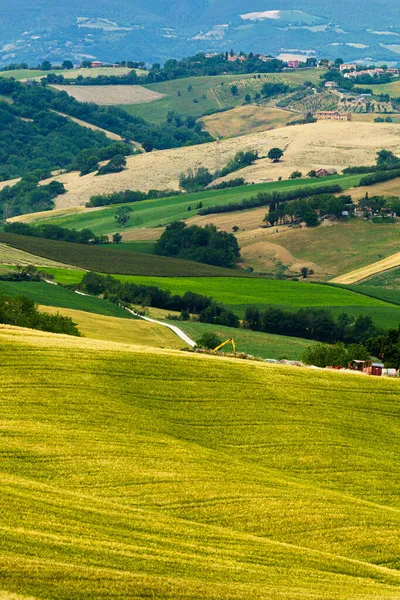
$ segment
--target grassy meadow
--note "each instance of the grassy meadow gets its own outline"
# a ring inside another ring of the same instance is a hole
[[[244,278],[234,277],[161,277],[114,275],[122,281],[133,282],[145,285],[155,285],[174,294],[183,294],[187,291],[203,294],[224,303],[242,319],[248,306],[257,306],[263,309],[272,306],[290,310],[297,310],[305,307],[326,308],[336,315],[346,312],[355,316],[369,315],[377,325],[383,328],[397,327],[400,321],[400,308],[395,296],[384,292],[366,293],[363,286],[345,286],[275,280],[251,277]],[[63,284],[78,284],[82,279],[84,272],[77,270],[43,268],[45,272],[51,273],[57,281]]]
[[[315,342],[308,340],[299,338],[269,334],[243,329],[234,329],[227,327],[216,325],[210,325],[206,323],[194,322],[179,322],[179,327],[196,342],[205,332],[211,332],[219,336],[222,341],[233,337],[237,347],[237,352],[241,352],[262,358],[269,358],[279,360],[284,358],[290,360],[300,360],[304,350]],[[232,353],[232,346],[228,345],[221,349],[220,353]]]
[[[373,94],[377,95],[384,94],[389,94],[391,98],[396,98],[400,96],[400,80],[396,78],[396,80],[388,84],[368,85],[368,88],[372,90]]]
[[[262,192],[270,193],[274,191],[283,191],[294,188],[321,186],[325,184],[340,184],[344,190],[353,187],[360,181],[361,175],[336,175],[312,180],[308,179],[298,180],[275,181],[220,190],[211,190],[190,194],[184,194],[167,198],[142,201],[124,205],[132,208],[131,219],[124,230],[128,231],[134,228],[152,228],[165,225],[175,220],[182,220],[195,216],[199,210],[195,207],[201,202],[204,208],[216,205],[224,205],[250,197]],[[35,223],[50,222],[65,227],[78,229],[89,228],[97,234],[110,234],[115,232],[117,228],[114,217],[118,205],[105,208],[71,213],[67,208],[65,214],[58,212],[55,216],[50,212],[42,213],[36,218],[29,215],[29,222]],[[212,215],[210,215],[210,223],[212,220]]]
[[[140,277],[118,276],[123,281],[132,281],[146,285],[155,285],[161,288],[170,290],[172,294],[181,294],[190,291],[210,296],[231,308],[242,319],[247,306],[257,306],[263,309],[272,306],[283,308],[287,310],[297,310],[304,307],[315,307],[329,309],[336,315],[345,312],[356,316],[363,315],[369,315],[378,326],[385,328],[396,327],[400,321],[400,307],[384,300],[358,293],[342,287],[319,284],[288,281],[271,280],[258,278],[222,278],[214,277],[210,278],[182,277],[177,278],[161,277]]]
[[[226,138],[239,136],[283,127],[292,120],[298,119],[300,115],[278,108],[265,106],[245,105],[233,109],[207,116],[202,119],[205,125],[205,129],[214,137]]]
[[[4,598],[51,598],[55,600],[124,600],[128,598],[156,598],[160,600],[350,600],[399,600],[399,530],[400,525],[398,439],[400,392],[396,381],[159,351],[135,350],[86,339],[76,339],[0,326],[2,377],[0,383],[2,470],[0,485],[2,504],[0,551],[0,588]]]
[[[328,279],[367,266],[398,253],[399,243],[400,223],[390,224],[377,224],[359,219],[352,219],[346,222],[336,223],[326,227],[306,228],[291,228],[273,235],[273,239],[269,236],[257,235],[257,239],[250,239],[243,243],[243,254],[251,250],[251,243],[262,244],[264,237],[267,242],[272,241],[290,253],[296,262],[300,261],[311,262],[315,265],[314,269],[322,279]],[[254,267],[258,266],[256,262],[250,263]]]
[[[389,289],[398,290],[400,287],[400,266],[399,268],[395,268],[373,276],[364,281],[359,285],[363,286],[384,287]]]
[[[207,113],[212,113],[222,109],[230,109],[243,104],[246,94],[253,95],[260,92],[264,83],[269,82],[283,81],[293,86],[300,85],[309,79],[317,84],[322,71],[304,69],[293,73],[275,74],[261,74],[259,79],[257,74],[192,77],[146,85],[148,89],[164,94],[166,97],[147,104],[121,105],[121,107],[131,114],[152,122],[161,123],[165,121],[169,111],[174,111],[183,116],[189,116],[200,117]],[[230,88],[234,83],[238,88],[238,94],[233,96]]]
[[[135,318],[129,319],[90,313],[83,310],[55,307],[41,306],[40,310],[52,314],[60,313],[73,319],[82,335],[91,339],[160,348],[180,349],[187,346],[182,340],[167,327]]]

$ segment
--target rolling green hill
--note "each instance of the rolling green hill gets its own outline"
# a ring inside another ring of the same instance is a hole
[[[98,245],[94,246],[58,241],[47,239],[7,233],[0,231],[0,242],[33,255],[60,262],[65,260],[66,263],[87,270],[97,271],[103,273],[116,273],[130,275],[145,275],[179,277],[184,276],[210,276],[247,277],[247,273],[243,271],[222,268],[186,260],[124,250],[109,250],[106,246]]]
[[[400,592],[399,557],[399,486],[398,433],[400,391],[396,381],[188,355],[136,352],[99,342],[0,327],[2,377],[0,382],[2,466],[0,489],[2,498],[0,587],[3,598],[51,598],[55,600],[117,600],[149,598],[160,600],[350,600],[398,600]]]
[[[362,286],[337,286],[314,283],[275,280],[251,277],[244,278],[232,277],[158,277],[117,275],[119,280],[147,285],[155,285],[163,289],[169,290],[174,294],[184,294],[187,290],[209,296],[227,305],[242,319],[248,306],[256,306],[263,308],[273,306],[291,310],[297,310],[304,307],[317,307],[331,310],[336,315],[345,312],[356,316],[369,315],[379,327],[386,328],[397,327],[400,321],[400,309],[392,293],[380,292],[374,288],[367,290]],[[64,284],[78,284],[82,279],[83,271],[63,269],[46,268],[42,269],[54,275],[56,280]]]
[[[363,315],[369,315],[377,325],[384,328],[397,327],[400,321],[400,307],[384,300],[357,293],[340,287],[309,283],[252,278],[241,279],[237,278],[222,278],[216,277],[210,278],[182,277],[178,278],[162,277],[131,277],[121,276],[122,281],[133,281],[147,285],[156,285],[163,289],[168,289],[174,294],[181,294],[187,291],[202,293],[224,303],[240,317],[243,318],[246,307],[253,306],[264,308],[275,306],[291,310],[295,310],[304,307],[318,307],[330,309],[335,315],[345,312],[356,316]]]
[[[160,123],[164,122],[169,111],[174,111],[181,115],[199,117],[205,114],[211,114],[222,109],[227,109],[242,105],[248,93],[252,98],[256,92],[260,93],[264,82],[284,82],[292,86],[298,86],[307,81],[320,82],[319,77],[324,72],[313,69],[304,69],[293,73],[275,74],[261,74],[259,79],[255,74],[239,75],[231,75],[207,77],[191,77],[148,85],[144,86],[167,97],[148,103],[121,106],[129,113],[143,118],[151,122]],[[230,87],[234,84],[238,87],[238,95],[232,95]]]
[[[132,209],[131,219],[124,231],[135,228],[155,227],[191,217],[197,214],[198,210],[196,206],[201,202],[204,208],[216,205],[224,205],[250,197],[262,192],[270,193],[274,191],[281,192],[292,188],[311,187],[316,187],[326,184],[340,184],[344,190],[356,186],[362,176],[358,175],[345,176],[341,175],[335,175],[322,178],[314,179],[277,181],[218,190],[209,190],[191,194],[187,194],[161,199],[147,200],[126,205]],[[54,215],[50,212],[42,213],[36,217],[29,215],[29,222],[37,224],[44,222],[50,222],[64,227],[79,229],[89,228],[96,234],[108,234],[116,232],[116,225],[114,217],[117,205],[100,209],[72,213],[66,209],[65,214]]]

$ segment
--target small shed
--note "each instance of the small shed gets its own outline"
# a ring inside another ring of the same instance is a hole
[[[375,362],[371,362],[370,366],[366,367],[365,371],[368,375],[381,376],[383,372],[384,364]]]

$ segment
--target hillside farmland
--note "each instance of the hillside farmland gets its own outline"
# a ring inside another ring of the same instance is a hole
[[[212,171],[222,168],[239,150],[257,150],[262,158],[253,165],[240,171],[240,176],[250,182],[261,183],[266,181],[277,180],[279,176],[287,179],[294,170],[298,170],[305,174],[311,169],[326,168],[333,168],[339,171],[348,166],[366,165],[375,164],[376,152],[384,148],[400,154],[399,132],[400,124],[383,124],[378,128],[375,123],[320,122],[315,124],[289,127],[224,140],[220,142],[167,150],[157,151],[127,158],[127,168],[122,172],[96,177],[93,173],[81,177],[75,172],[59,175],[55,179],[65,184],[67,193],[57,198],[56,205],[58,209],[84,205],[95,194],[104,194],[125,189],[136,189],[145,191],[151,189],[178,189],[180,173],[192,168],[205,167]],[[272,147],[279,147],[285,150],[283,160],[273,164],[266,156]],[[227,179],[237,177],[237,173],[232,173]]]
[[[140,595],[165,600],[250,600],[294,600],[350,600],[398,600],[399,513],[397,443],[400,392],[396,381],[286,367],[275,367],[220,358],[203,357],[27,331],[1,326],[2,376],[0,387],[4,461],[1,480],[2,518],[0,587],[4,598],[56,598],[62,600],[123,600]],[[40,400],[32,396],[32,389],[40,390]]]
[[[80,102],[94,102],[99,105],[104,106],[116,105],[124,103],[138,104],[152,102],[163,97],[161,94],[148,89],[142,86],[136,85],[101,86],[91,85],[87,86],[57,85],[52,85],[53,88],[67,93]]]
[[[183,116],[201,117],[206,114],[211,114],[222,109],[229,109],[242,105],[247,94],[260,93],[265,82],[284,82],[292,86],[297,86],[310,79],[317,84],[322,71],[304,69],[299,71],[281,74],[263,74],[229,75],[206,77],[192,77],[147,85],[145,87],[166,96],[152,105],[124,105],[123,108],[130,113],[156,123],[164,122],[169,111],[174,111]],[[232,95],[231,88],[234,84],[237,88],[237,94]]]

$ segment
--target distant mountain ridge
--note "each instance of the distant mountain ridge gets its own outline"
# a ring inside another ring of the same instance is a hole
[[[400,5],[398,0],[380,0],[379,6],[370,0],[355,0],[351,3],[340,0],[334,3],[323,0],[302,0],[296,3],[286,0],[232,0],[228,4],[213,0],[99,0],[94,3],[87,0],[75,0],[55,5],[47,0],[17,0],[11,4],[1,0],[2,26],[0,33],[0,64],[25,61],[32,65],[46,58],[54,62],[69,58],[77,62],[85,58],[109,61],[127,58],[149,62],[162,62],[171,57],[179,58],[200,51],[219,51],[231,49],[277,54],[283,53],[310,53],[329,58],[341,56],[346,60],[363,60],[395,62],[400,61]]]

